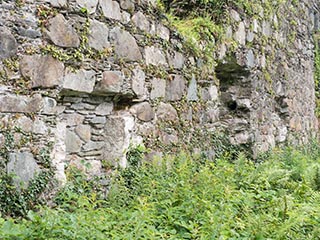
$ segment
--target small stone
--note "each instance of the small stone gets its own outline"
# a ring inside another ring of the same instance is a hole
[[[164,131],[160,132],[160,140],[163,144],[168,145],[172,144],[173,143],[177,143],[179,140],[176,132],[173,129],[172,133],[162,132]]]
[[[234,20],[237,22],[241,21],[241,20],[240,16],[238,12],[232,9],[231,8],[230,15],[233,19]]]
[[[271,23],[267,21],[263,21],[262,24],[262,33],[263,35],[268,37],[272,35],[272,29],[270,24]]]
[[[54,7],[66,7],[67,3],[67,0],[47,0],[47,2],[48,2]]]
[[[118,26],[110,31],[110,40],[113,45],[114,43],[114,49],[115,53],[118,57],[123,59],[126,61],[137,61],[142,60],[142,56],[138,46],[134,37],[128,32],[119,28]]]
[[[161,24],[158,24],[156,27],[156,34],[161,38],[164,40],[169,41],[170,39],[170,30],[166,27]]]
[[[104,144],[103,142],[95,142],[91,141],[87,143],[83,146],[83,151],[87,152],[90,151],[101,150],[103,148]]]
[[[175,108],[170,104],[163,103],[161,102],[158,107],[157,110],[156,115],[158,119],[165,121],[177,121],[178,119],[178,114]]]
[[[72,114],[64,114],[61,116],[64,120],[64,121],[66,124],[66,126],[75,126],[80,124],[83,123],[85,117],[79,114],[75,113],[70,113]]]
[[[95,12],[96,11],[97,3],[98,5],[98,0],[93,0],[87,1],[89,0],[76,0],[76,3],[82,8],[86,9],[89,14],[91,14]]]
[[[187,97],[188,101],[197,101],[198,99],[197,82],[194,76],[193,76],[190,82],[188,89]]]
[[[144,103],[139,103],[134,105],[130,108],[130,112],[138,118],[139,120],[147,122],[152,120],[154,117],[154,112],[150,104],[146,102],[142,102]]]
[[[17,42],[15,38],[8,29],[1,27],[0,28],[0,60],[12,57],[16,55],[17,47],[18,47]]]
[[[96,117],[95,117],[92,119],[90,121],[91,124],[105,124],[106,122],[106,117],[102,116],[98,116]]]
[[[91,138],[91,127],[88,125],[81,124],[79,125],[75,128],[75,130],[76,134],[85,142],[89,142]]]
[[[46,125],[42,120],[38,119],[37,119],[34,121],[33,128],[32,132],[35,134],[46,134],[48,131],[48,129]]]
[[[210,98],[212,101],[217,101],[219,97],[218,90],[219,89],[215,86],[213,85],[209,87],[208,92],[209,92]]]
[[[176,69],[182,69],[185,63],[185,57],[179,52],[174,51],[172,55],[168,53],[167,56],[168,57],[168,61],[169,65],[175,68]]]
[[[66,73],[63,83],[63,90],[70,90],[74,92],[86,93],[90,93],[93,91],[95,83],[95,77],[96,73],[94,71],[90,71],[82,70],[82,69],[75,73]]]
[[[180,75],[171,75],[171,79],[166,81],[166,100],[171,101],[176,101],[181,100],[185,90],[185,82],[184,78]]]
[[[66,140],[65,138],[66,149],[67,153],[76,153],[80,152],[82,144],[82,142],[78,136],[78,135],[73,132],[74,131],[67,130],[66,133]]]
[[[121,20],[121,13],[119,3],[115,1],[109,0],[99,0],[99,4],[102,10],[103,14],[106,18],[108,18],[116,20]]]
[[[131,12],[133,12],[135,8],[135,4],[133,0],[120,0],[120,5],[122,9],[127,10]]]
[[[15,123],[15,126],[21,129],[22,131],[27,132],[31,132],[33,127],[33,121],[29,118],[25,116],[21,116],[23,117],[18,118]]]
[[[167,62],[165,57],[163,53],[160,49],[153,46],[149,47],[148,45],[145,49],[145,54],[146,64],[148,65],[163,66],[167,66]]]
[[[80,43],[80,39],[75,30],[66,20],[62,14],[57,14],[54,18],[50,19],[48,23],[49,23],[48,29],[46,33],[52,42],[56,45],[62,47],[79,47]]]
[[[108,40],[109,30],[107,26],[103,23],[95,20],[91,20],[90,23],[89,34],[88,39],[88,43],[90,47],[96,50],[101,51],[105,49],[110,47],[110,44]]]
[[[150,94],[150,98],[153,99],[160,98],[164,98],[166,93],[166,81],[164,79],[154,78],[151,81],[152,88]]]
[[[128,24],[129,23],[131,19],[131,15],[127,12],[123,11],[121,17],[121,22],[124,24]]]
[[[132,85],[132,89],[133,91],[139,99],[145,99],[146,97],[146,92],[147,90],[145,86],[145,73],[139,68],[137,68],[133,70]]]
[[[21,152],[19,153],[9,153],[9,161],[7,165],[7,173],[9,174],[13,174],[15,175],[14,180],[15,185],[19,188],[21,187],[25,188],[27,187],[29,182],[33,179],[40,170],[32,153],[26,152]]]
[[[235,37],[234,37],[237,42],[242,45],[245,45],[246,41],[246,33],[245,24],[242,22],[240,22],[238,28],[237,32],[235,32]]]
[[[23,76],[31,81],[31,88],[37,88],[39,87],[44,88],[49,88],[57,86],[62,82],[64,71],[64,64],[61,62],[48,55],[43,56],[39,55],[32,55],[30,56],[24,56],[20,62],[20,71]]]
[[[123,74],[119,71],[104,71],[103,74],[102,80],[97,83],[95,87],[95,92],[100,94],[107,95],[117,94],[121,92],[122,87],[124,79]]]
[[[112,102],[104,102],[97,106],[96,111],[95,109],[95,114],[98,115],[107,116],[105,115],[110,115],[113,110],[113,108],[114,106]]]
[[[143,13],[139,11],[140,12],[135,13],[132,18],[132,21],[137,28],[143,31],[148,32],[150,28],[150,24],[149,22]]]
[[[48,115],[52,115],[57,113],[57,108],[56,110],[57,104],[57,103],[55,99],[54,98],[44,97],[43,100],[43,106],[42,113]]]

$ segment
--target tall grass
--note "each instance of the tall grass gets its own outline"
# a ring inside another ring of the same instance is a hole
[[[318,239],[320,232],[320,157],[318,148],[315,144],[312,149],[297,150],[293,149],[279,150],[260,163],[249,161],[241,152],[236,160],[221,158],[214,161],[209,161],[198,156],[191,156],[182,153],[178,156],[169,156],[149,162],[143,162],[125,173],[116,173],[107,200],[99,200],[99,192],[91,185],[77,176],[77,181],[69,184],[60,194],[55,208],[42,207],[38,212],[29,212],[27,219],[13,220],[0,218],[0,239]]]

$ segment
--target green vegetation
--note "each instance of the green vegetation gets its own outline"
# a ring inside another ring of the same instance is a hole
[[[151,161],[141,161],[144,152],[141,147],[129,154],[130,169],[115,173],[112,178],[112,186],[106,199],[104,199],[103,186],[87,181],[80,172],[73,170],[68,173],[70,181],[61,191],[54,200],[55,208],[41,207],[38,212],[29,212],[26,219],[16,220],[0,218],[0,239],[149,239],[317,239],[319,235],[320,213],[320,151],[316,143],[307,148],[298,150],[290,148],[278,151],[262,158],[256,163],[247,159],[244,154],[238,153],[237,159],[230,159],[226,153],[212,162],[200,156],[190,156],[183,153],[177,156],[169,156]]]

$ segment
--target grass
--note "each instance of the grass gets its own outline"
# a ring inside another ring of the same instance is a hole
[[[223,157],[211,162],[200,156],[192,156],[182,153],[177,156],[169,156],[149,162],[139,162],[140,155],[133,155],[134,164],[128,169],[114,175],[112,186],[106,199],[101,199],[96,185],[90,184],[78,171],[70,174],[73,180],[57,195],[55,208],[42,207],[36,212],[29,212],[26,219],[10,219],[0,218],[0,239],[318,239],[320,219],[320,152],[317,146],[313,144],[313,148],[278,150],[267,157],[261,158],[258,164],[249,160],[240,152],[236,160]]]

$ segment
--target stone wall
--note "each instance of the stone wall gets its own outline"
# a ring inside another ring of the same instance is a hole
[[[3,0],[0,4],[2,14],[0,20],[0,112],[1,132],[0,136],[2,165],[9,172],[14,172],[27,183],[38,171],[45,170],[44,153],[48,153],[57,177],[61,182],[65,182],[65,170],[69,164],[83,168],[91,175],[103,175],[117,165],[126,166],[125,154],[130,145],[143,144],[152,150],[151,155],[184,149],[205,153],[209,156],[214,156],[217,149],[215,138],[219,132],[227,132],[232,144],[249,146],[255,155],[285,142],[304,143],[317,131],[317,120],[314,114],[315,105],[313,71],[313,33],[319,26],[319,12],[315,3],[311,0],[298,3],[285,3],[271,13],[261,12],[259,16],[252,16],[230,9],[230,19],[225,26],[225,36],[223,41],[217,41],[216,52],[212,53],[219,62],[216,68],[203,73],[203,62],[184,49],[184,42],[173,28],[168,27],[165,20],[153,7],[155,1],[109,0],[96,0],[88,1],[76,0],[18,1],[14,2]]]

